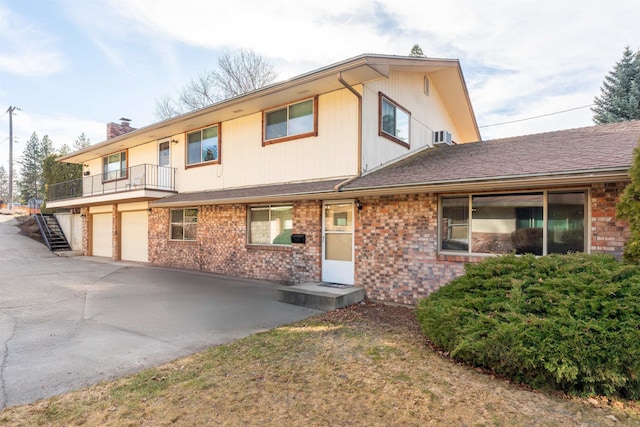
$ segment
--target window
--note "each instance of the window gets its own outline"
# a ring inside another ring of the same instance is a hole
[[[316,117],[317,99],[313,98],[276,109],[264,112],[264,144],[268,144],[290,139],[317,135],[317,122]]]
[[[205,163],[219,163],[220,148],[219,125],[216,125],[187,134],[187,165],[193,165]]]
[[[292,206],[261,206],[259,207],[251,207],[249,211],[249,244],[291,245],[291,239],[293,220],[293,210]]]
[[[124,151],[119,153],[113,154],[103,158],[103,181],[109,181],[126,178],[127,176],[127,160],[126,151]]]
[[[385,137],[406,147],[409,148],[410,144],[410,112],[409,112],[381,93],[379,95],[379,135]]]
[[[440,250],[458,252],[500,254],[514,252],[518,254],[530,253],[537,255],[585,251],[585,215],[587,199],[586,191],[571,191],[569,192],[547,192],[512,194],[442,197],[439,222],[440,242]]]
[[[198,212],[197,208],[190,208],[186,209],[172,209],[170,212],[170,240],[195,241],[196,239]]]

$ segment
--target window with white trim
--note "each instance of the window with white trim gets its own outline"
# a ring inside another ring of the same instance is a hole
[[[398,143],[408,148],[410,145],[410,129],[411,113],[383,94],[379,92],[379,135]]]
[[[170,240],[187,241],[196,241],[197,230],[198,210],[197,208],[187,208],[183,209],[170,209]]]
[[[220,159],[220,144],[219,125],[215,125],[193,132],[187,134],[187,166],[206,163],[219,163]]]
[[[293,209],[291,205],[279,206],[273,206],[260,206],[250,207],[248,217],[249,229],[248,244],[283,245],[291,245],[291,238],[293,223]]]
[[[456,196],[443,196],[440,200],[439,229],[440,251],[447,252],[485,254],[503,254],[507,253],[544,255],[553,253],[586,252],[587,191],[548,191],[533,193],[491,194]]]
[[[316,122],[316,98],[312,98],[306,100],[270,110],[264,112],[264,124],[263,139],[266,144],[296,137],[303,137],[317,135]]]

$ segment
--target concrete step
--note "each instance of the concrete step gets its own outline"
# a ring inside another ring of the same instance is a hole
[[[325,311],[329,311],[333,310],[357,303],[363,300],[365,296],[364,288],[355,286],[343,287],[337,287],[333,284],[322,282],[317,282],[313,283],[306,283],[278,288],[278,300],[284,302],[292,304]]]

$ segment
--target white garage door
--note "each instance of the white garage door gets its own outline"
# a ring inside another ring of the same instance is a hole
[[[97,256],[112,257],[112,213],[102,213],[100,214],[93,214],[92,219],[93,224],[92,229],[92,252],[93,256]]]
[[[144,262],[148,262],[148,214],[146,210],[145,211],[123,212],[121,215],[121,259],[126,260]]]

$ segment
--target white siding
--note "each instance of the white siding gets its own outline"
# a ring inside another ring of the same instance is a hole
[[[298,139],[262,146],[262,112],[221,123],[221,164],[184,169],[184,143],[181,139],[180,147],[173,158],[173,164],[177,169],[177,190],[181,192],[298,181],[350,176],[356,174],[358,130],[357,98],[347,90],[341,90],[320,96],[318,102],[318,136]]]
[[[82,250],[82,219],[80,214],[61,213],[56,213],[55,216],[66,238],[70,245],[72,250],[77,251]]]
[[[448,130],[455,134],[453,123],[447,115],[439,95],[437,87],[431,82],[428,96],[424,90],[424,74],[408,73],[392,73],[389,79],[380,80],[367,84],[364,92],[363,103],[364,116],[363,127],[363,160],[362,165],[365,170],[371,169],[412,151],[431,145],[433,131]],[[411,113],[411,132],[409,149],[388,139],[378,135],[379,108],[379,91]]]

